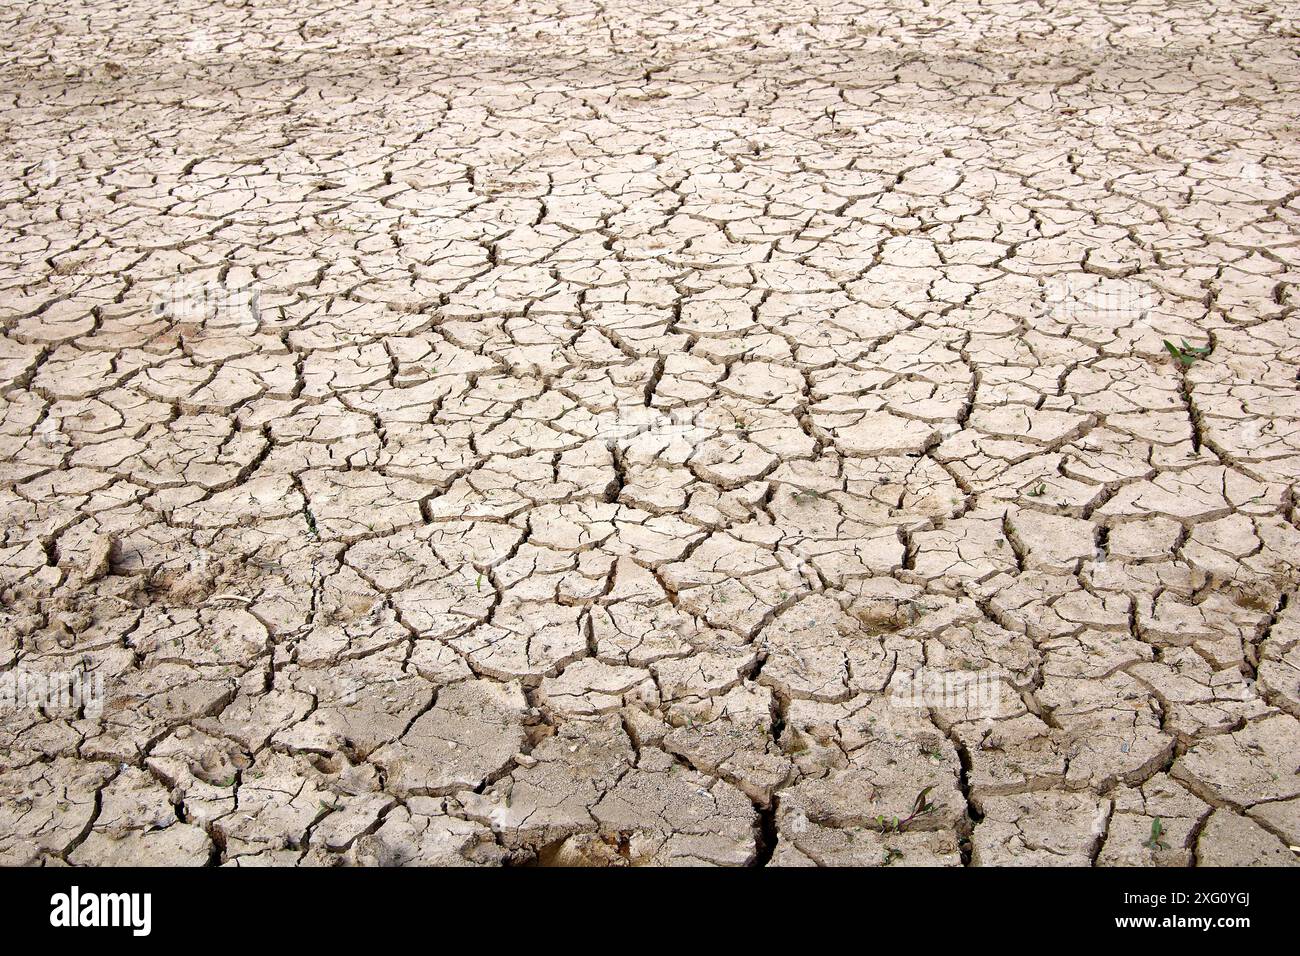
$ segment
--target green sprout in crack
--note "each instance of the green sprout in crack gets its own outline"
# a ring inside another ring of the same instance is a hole
[[[1180,348],[1168,340],[1163,340],[1164,348],[1184,367],[1190,367],[1197,360],[1208,356],[1213,349],[1213,345],[1197,346],[1192,346],[1183,338]]]
[[[887,846],[885,849],[885,854],[882,866],[890,866],[895,860],[901,860],[904,856],[903,851]]]
[[[304,504],[303,511],[309,534],[314,538],[319,538],[319,533],[316,520],[310,509]]]
[[[1153,851],[1160,849],[1168,849],[1167,844],[1163,842],[1162,837],[1164,833],[1162,819],[1158,817],[1152,820],[1150,837],[1142,845]]]
[[[933,786],[927,786],[918,793],[911,812],[908,817],[903,820],[904,825],[912,820],[930,813],[934,810],[934,803],[928,799],[929,793],[933,790]]]
[[[1041,497],[1046,493],[1047,487],[1044,482],[1039,482],[1036,486],[1027,492],[1030,497]]]
[[[879,828],[884,832],[901,833],[912,821],[934,812],[934,803],[928,799],[933,786],[927,786],[919,792],[915,800],[911,811],[907,817],[901,819],[896,815],[888,818],[883,815],[878,815],[876,821]]]
[[[478,573],[476,580],[476,591],[481,591],[481,587],[483,579],[482,573]]]

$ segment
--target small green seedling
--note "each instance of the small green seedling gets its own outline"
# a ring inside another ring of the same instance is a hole
[[[481,588],[483,577],[482,573],[479,573],[476,580],[476,591],[481,591]]]
[[[933,812],[935,806],[928,798],[929,793],[933,790],[933,786],[926,786],[916,797],[910,814],[901,820],[897,815],[887,819],[884,815],[878,815],[876,819],[877,825],[882,832],[900,833],[915,819]]]
[[[1168,849],[1167,845],[1162,841],[1163,829],[1162,820],[1157,817],[1152,821],[1150,838],[1142,844],[1152,851],[1159,849]]]
[[[1189,367],[1196,361],[1209,355],[1213,349],[1213,345],[1199,346],[1192,346],[1183,338],[1180,347],[1175,345],[1168,340],[1163,340],[1164,348],[1184,367]]]
[[[1029,491],[1028,495],[1032,497],[1040,497],[1044,495],[1047,489],[1047,488],[1044,482],[1039,482],[1036,486]]]
[[[902,851],[892,847],[886,847],[882,866],[890,866],[896,860],[900,860],[905,856]]]
[[[928,798],[928,794],[933,790],[933,786],[926,786],[916,797],[911,814],[903,821],[905,824],[918,817],[928,814],[933,811],[934,807],[933,803]]]

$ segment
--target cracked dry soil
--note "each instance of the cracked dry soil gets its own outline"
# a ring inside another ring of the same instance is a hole
[[[8,864],[1295,865],[1300,841],[1299,314],[1297,3],[732,0],[440,4],[258,0],[80,2],[14,5],[1,13],[0,356],[0,667],[11,696],[0,714],[0,862]],[[102,681],[103,695],[66,707],[23,699],[22,688],[72,672]],[[895,691],[918,672],[980,676],[986,696],[905,699]]]

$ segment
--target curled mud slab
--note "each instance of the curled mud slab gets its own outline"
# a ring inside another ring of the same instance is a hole
[[[1300,204],[1296,4],[879,2],[482,1],[475,8],[368,0],[329,7],[294,1],[80,2],[16,5],[0,14],[4,180],[0,187],[0,678],[0,863],[339,864],[1093,865],[1294,863],[1300,836],[1300,531],[1297,526]],[[51,684],[87,681],[81,699],[56,700]]]

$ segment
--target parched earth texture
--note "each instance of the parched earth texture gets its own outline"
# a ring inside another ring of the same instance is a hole
[[[1300,837],[1300,522],[1300,312],[1300,33],[1297,3],[644,0],[477,3],[81,0],[11,5],[0,13],[0,514],[0,674],[11,687],[92,674],[104,693],[65,707],[12,695],[0,715],[0,862],[8,864],[1295,865]],[[935,674],[956,692],[899,694]]]

